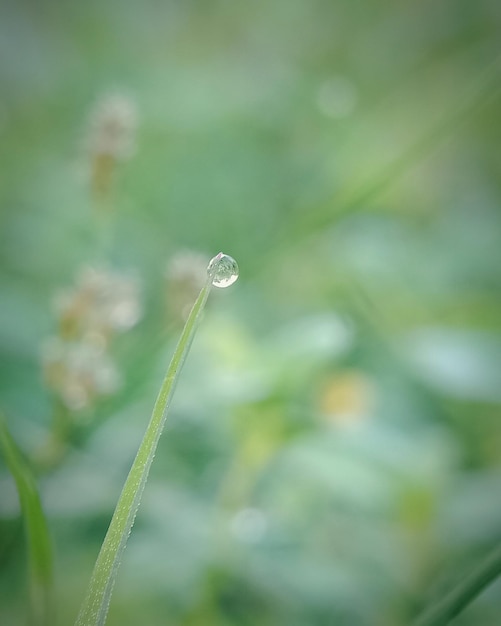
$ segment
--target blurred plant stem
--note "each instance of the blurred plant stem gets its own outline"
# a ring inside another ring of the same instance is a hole
[[[53,600],[53,577],[52,550],[47,523],[43,511],[35,479],[29,466],[13,438],[8,430],[4,417],[0,413],[0,448],[4,457],[6,464],[14,479],[18,493],[25,530],[30,576],[30,597],[31,623],[37,626],[53,626],[54,621]]]
[[[482,563],[465,578],[453,589],[429,608],[424,611],[420,617],[414,622],[414,626],[442,626],[448,623],[459,614],[487,587],[498,577],[501,575],[501,544],[499,544],[485,559]]]
[[[73,422],[70,411],[58,397],[53,396],[52,401],[52,414],[49,432],[47,438],[40,448],[34,454],[34,461],[38,469],[42,471],[49,471],[57,467],[64,458],[71,443],[73,428]]]
[[[355,184],[331,197],[327,202],[321,204],[314,210],[301,212],[295,220],[290,220],[288,227],[280,233],[280,245],[276,245],[272,251],[294,246],[307,233],[311,236],[316,236],[335,221],[356,209],[372,205],[374,201],[405,175],[426,158],[444,141],[451,138],[459,126],[481,111],[484,106],[500,96],[499,74],[501,66],[501,56],[498,56],[478,74],[477,79],[464,90],[464,94],[453,107],[440,116],[422,135],[418,137],[396,158],[372,174],[364,181],[355,181]],[[268,258],[262,260],[264,270],[269,267],[270,262]]]

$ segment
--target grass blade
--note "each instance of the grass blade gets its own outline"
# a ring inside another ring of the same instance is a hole
[[[26,533],[30,583],[31,617],[33,623],[39,626],[53,626],[53,568],[52,549],[46,520],[43,511],[35,479],[29,466],[8,429],[4,417],[0,413],[0,447],[7,466],[14,479],[18,493]]]
[[[490,584],[501,574],[501,545],[498,545],[475,570],[446,595],[428,609],[415,621],[414,626],[442,626],[448,623],[461,612]]]
[[[86,595],[76,622],[76,626],[102,626],[105,622],[112,592],[121,557],[131,531],[158,442],[164,426],[177,379],[188,353],[214,278],[218,263],[212,270],[210,265],[207,280],[195,302],[187,320],[169,366],[154,407],[151,418],[125,483],[95,565]]]

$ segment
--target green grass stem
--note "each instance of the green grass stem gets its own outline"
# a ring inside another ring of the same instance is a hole
[[[442,626],[448,623],[459,614],[489,585],[501,574],[501,543],[486,557],[484,561],[455,587],[451,591],[422,613],[415,622],[413,626]]]
[[[53,567],[52,548],[47,524],[34,476],[21,451],[9,431],[4,417],[0,413],[0,447],[7,466],[14,479],[18,493],[25,530],[26,537],[30,583],[30,600],[31,622],[39,626],[53,626]]]
[[[212,275],[208,275],[207,281],[197,298],[189,315],[160,389],[151,418],[125,483],[95,565],[85,598],[76,621],[76,626],[102,626],[106,620],[111,596],[120,561],[133,525],[151,465],[165,422],[177,380],[188,353],[205,304],[211,289]]]

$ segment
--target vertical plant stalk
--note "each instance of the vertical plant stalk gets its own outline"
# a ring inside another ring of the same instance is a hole
[[[39,626],[53,626],[53,567],[52,550],[48,527],[43,511],[35,479],[22,453],[8,430],[4,417],[0,413],[0,447],[7,466],[15,481],[24,522],[27,545],[28,561],[30,584],[30,600],[31,622]]]
[[[428,609],[423,612],[414,623],[414,626],[443,626],[447,624],[458,615],[489,585],[498,577],[501,575],[501,544],[494,549],[476,569],[447,594]]]
[[[184,327],[158,395],[151,418],[140,446],[125,483],[95,565],[86,595],[77,618],[76,626],[102,626],[105,622],[116,576],[122,555],[132,528],[151,465],[165,422],[177,380],[190,348],[206,302],[211,289],[214,273],[209,271],[207,280],[193,306]]]

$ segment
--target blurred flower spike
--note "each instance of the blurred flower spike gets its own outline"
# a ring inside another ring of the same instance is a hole
[[[111,93],[99,99],[91,114],[89,133],[87,142],[91,165],[91,184],[94,192],[99,196],[107,196],[110,192],[114,174],[118,163],[131,157],[134,152],[137,121],[137,114],[135,104],[123,94]]]
[[[141,307],[139,299],[139,284],[137,278],[106,270],[86,267],[81,272],[74,288],[63,293],[56,298],[55,307],[58,320],[58,335],[47,342],[43,350],[43,369],[45,382],[69,410],[79,410],[90,408],[98,397],[115,392],[120,385],[120,375],[109,352],[114,336],[135,326],[141,316]]]
[[[169,317],[175,321],[183,324],[188,315],[195,297],[204,284],[207,278],[207,256],[195,251],[189,250],[181,250],[170,259],[165,272],[167,309]]]
[[[97,397],[110,394],[116,391],[120,383],[120,377],[116,367],[102,344],[91,336],[87,336],[76,342],[66,342],[56,337],[51,338],[44,347],[44,375],[47,385],[56,393],[63,404],[71,411],[76,411],[88,408],[93,404]]]
[[[55,306],[60,325],[60,333],[63,338],[70,338],[81,336],[89,332],[101,334],[105,339],[117,332],[126,331],[137,323],[141,316],[141,309],[139,299],[139,283],[136,277],[108,270],[85,267],[80,272],[75,288],[62,293],[56,298]]]

